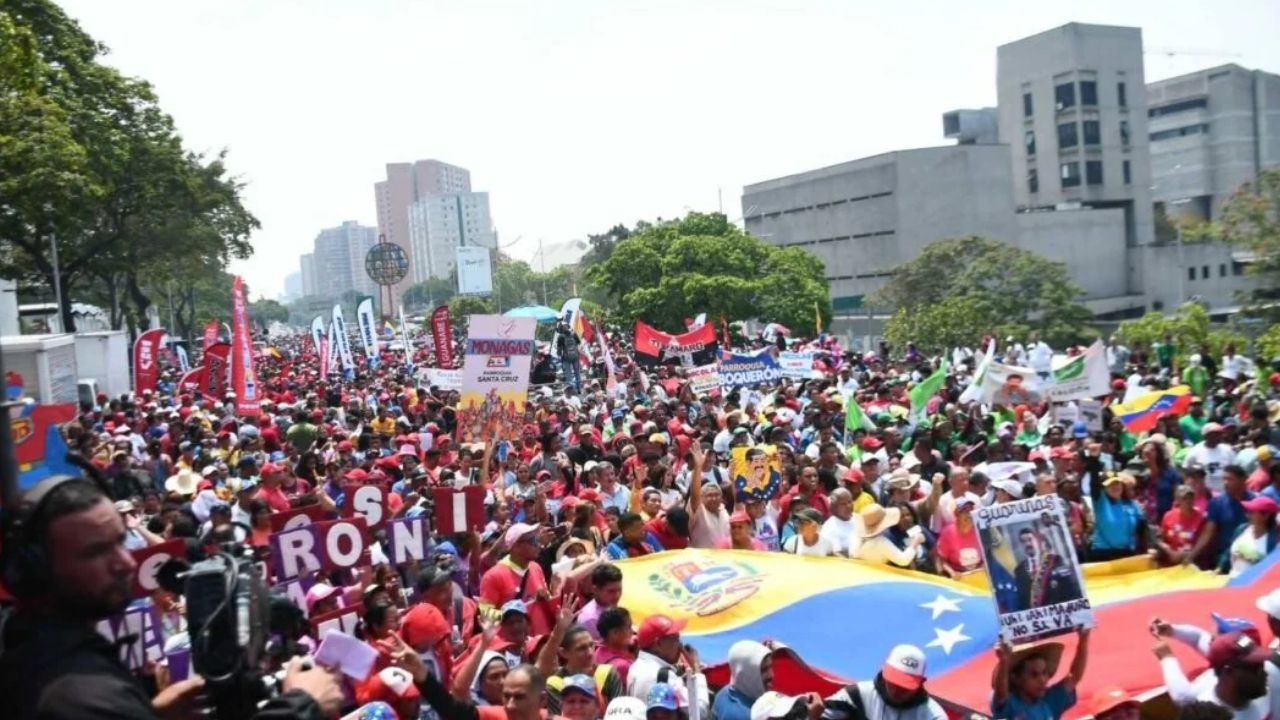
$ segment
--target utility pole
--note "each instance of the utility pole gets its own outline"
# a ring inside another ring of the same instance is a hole
[[[542,275],[543,305],[546,306],[548,301],[547,297],[546,278],[545,255],[543,248],[543,239],[539,237],[539,250],[541,273]]]
[[[55,300],[57,307],[57,315],[61,332],[68,332],[63,309],[63,297],[61,285],[60,270],[58,255],[58,247],[55,233],[51,231],[50,236],[51,259]]]

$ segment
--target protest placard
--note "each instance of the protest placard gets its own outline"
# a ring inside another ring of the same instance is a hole
[[[96,625],[97,632],[109,642],[118,647],[120,661],[132,671],[141,671],[147,662],[158,662],[163,658],[164,640],[159,615],[154,606],[149,599],[133,602],[124,612],[100,621]]]
[[[775,383],[783,376],[776,360],[768,352],[755,355],[732,354],[720,362],[720,375],[722,384],[726,389]]]
[[[719,395],[721,380],[716,363],[690,368],[687,374],[689,380],[691,392],[696,396],[706,395],[711,396]]]
[[[133,597],[138,598],[145,597],[159,588],[156,576],[160,567],[173,558],[187,558],[187,551],[185,543],[180,537],[130,552],[136,564],[133,587]]]
[[[1084,590],[1083,577],[1063,512],[1062,501],[1055,495],[1031,498],[978,509],[973,513],[999,619],[1001,637],[1012,643],[1020,643],[1066,633],[1094,625],[1093,611]]]
[[[814,370],[815,353],[811,351],[799,352],[791,352],[785,351],[778,354],[778,364],[781,370],[782,377],[797,380],[806,380],[822,376],[822,372]]]
[[[388,505],[388,491],[385,486],[376,484],[363,485],[359,484],[347,484],[344,490],[342,516],[348,518],[359,515],[365,518],[366,526],[372,529],[380,528],[390,516]]]
[[[422,561],[426,559],[431,546],[430,531],[426,518],[420,516],[393,520],[388,523],[386,530],[387,555],[392,564],[400,565],[413,560]]]
[[[363,606],[360,602],[316,616],[310,619],[313,637],[321,642],[330,631],[337,630],[352,635],[356,633],[363,610]]]
[[[1104,430],[1103,415],[1103,403],[1095,399],[1083,399],[1076,402],[1080,412],[1080,418],[1086,422],[1087,427],[1090,432],[1101,432]]]
[[[368,557],[368,540],[364,517],[357,515],[349,519],[329,521],[272,534],[269,538],[273,575],[282,581],[320,570],[329,570],[342,567],[354,567]]]
[[[305,526],[325,519],[324,510],[318,505],[310,505],[291,509],[283,512],[273,513],[270,518],[272,532],[276,533]]]

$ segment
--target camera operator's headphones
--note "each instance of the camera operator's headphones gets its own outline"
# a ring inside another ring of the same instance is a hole
[[[67,483],[78,482],[97,486],[94,482],[83,477],[67,475],[55,475],[42,480],[22,494],[20,505],[5,524],[2,551],[0,555],[0,568],[5,586],[15,597],[22,598],[32,597],[48,586],[51,579],[49,560],[43,543],[34,541],[30,534],[30,523],[38,514],[53,492]]]

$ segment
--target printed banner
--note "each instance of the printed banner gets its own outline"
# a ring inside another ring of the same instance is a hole
[[[495,440],[483,432],[484,423],[497,422],[503,427],[516,428],[523,424],[532,357],[535,347],[534,338],[537,321],[533,318],[511,318],[498,315],[471,315],[468,322],[468,336],[463,369],[463,388],[458,412],[457,441],[465,443]]]
[[[207,351],[211,346],[219,341],[219,331],[221,327],[221,323],[216,320],[210,320],[204,328],[202,342],[202,352]]]
[[[140,671],[150,662],[158,662],[163,658],[164,638],[158,612],[149,600],[141,600],[133,603],[122,613],[100,621],[96,625],[97,632],[110,643],[117,646],[121,663],[133,671]]]
[[[32,403],[18,403],[9,408],[9,429],[13,443],[14,458],[18,467],[19,489],[26,490],[45,478],[58,474],[78,475],[80,470],[66,460],[70,449],[59,427],[75,419],[79,407],[74,403],[43,405]]]
[[[1001,637],[1015,644],[1067,633],[1095,624],[1092,607],[1086,594],[1084,580],[1064,514],[1062,500],[1051,494],[974,510],[974,518],[997,610]]]
[[[143,332],[137,338],[134,345],[134,355],[135,393],[140,395],[144,392],[154,392],[160,375],[159,358],[163,339],[166,333],[161,327]]]
[[[452,391],[461,392],[463,384],[463,369],[425,368],[421,376],[427,381],[429,387],[437,387],[444,391]]]
[[[448,369],[455,368],[455,360],[453,356],[453,347],[452,340],[453,336],[448,305],[442,305],[433,310],[430,320],[431,330],[437,362],[437,367]]]
[[[325,335],[325,324],[322,316],[316,316],[312,321],[310,328],[314,351],[319,355],[322,344],[322,340]]]
[[[824,377],[822,373],[814,369],[815,352],[779,352],[778,357],[778,364],[782,372],[782,377],[798,380],[806,380]]]
[[[198,390],[203,381],[204,367],[200,366],[187,371],[179,378],[178,385],[179,392],[188,391],[194,389]]]
[[[635,327],[635,360],[642,365],[651,366],[668,362],[677,362],[686,367],[700,366],[715,363],[717,359],[717,342],[714,328],[707,324],[695,330],[679,335],[672,335],[661,332],[638,320]]]
[[[1086,423],[1087,429],[1091,432],[1103,432],[1104,428],[1103,417],[1103,405],[1101,401],[1094,399],[1083,399],[1078,401],[1080,416]]]
[[[211,346],[205,351],[203,359],[203,373],[201,380],[200,392],[207,399],[218,403],[225,397],[228,386],[229,362],[231,347],[229,343],[219,342]]]
[[[181,345],[175,345],[174,350],[180,371],[185,373],[190,370],[190,363],[188,354],[185,348]]]
[[[356,312],[357,316],[358,326],[367,363],[369,368],[376,368],[380,362],[379,351],[379,344],[375,328],[373,298],[366,296],[359,301]]]
[[[1100,340],[1096,340],[1085,352],[1074,357],[1054,357],[1050,381],[1045,384],[1044,392],[1051,400],[1059,402],[1104,396],[1110,393],[1110,373],[1106,362],[1104,345]]]
[[[778,495],[781,488],[782,474],[780,457],[775,446],[769,445],[762,445],[754,447],[737,446],[731,449],[729,473],[734,485],[736,497],[740,499],[768,500]]]
[[[232,349],[231,360],[232,386],[236,395],[235,403],[236,415],[255,416],[260,412],[260,401],[253,362],[252,346],[242,278],[237,276],[233,279],[232,298]]]
[[[348,333],[340,304],[335,304],[332,313],[332,322],[331,341],[336,347],[337,356],[341,361],[343,370],[354,372],[355,368],[354,360],[351,352]]]
[[[997,404],[1009,407],[1024,404],[1040,402],[1043,397],[1041,380],[1032,368],[1010,365],[994,361],[986,365],[985,370],[975,382],[978,387],[975,393],[978,401],[987,404]]]
[[[437,487],[432,489],[435,529],[441,533],[461,533],[482,528],[486,522],[484,506],[485,487],[479,485],[469,485],[461,488],[445,487]]]
[[[719,363],[719,372],[723,386],[730,389],[741,387],[776,383],[782,376],[782,372],[776,360],[768,353],[761,353],[757,355],[745,355],[731,354]]]
[[[403,305],[398,308],[399,314],[399,324],[405,356],[405,363],[411,373],[414,367],[413,359],[414,355],[414,350],[412,342],[408,334]]]
[[[456,263],[458,283],[458,294],[463,295],[488,295],[493,293],[492,272],[489,248],[474,246],[457,246],[456,251]]]
[[[710,396],[719,395],[722,379],[717,365],[711,364],[690,369],[687,374],[689,380],[691,392],[696,396],[706,395]]]

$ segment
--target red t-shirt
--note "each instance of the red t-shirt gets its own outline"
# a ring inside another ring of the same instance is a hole
[[[674,532],[662,516],[648,521],[644,527],[658,539],[664,550],[684,549],[688,547],[689,539]]]
[[[273,512],[286,512],[291,509],[291,505],[284,491],[279,487],[273,489],[265,486],[261,486],[256,494],[256,498],[266,502]]]
[[[1205,524],[1205,514],[1197,509],[1191,518],[1184,518],[1179,508],[1173,508],[1165,513],[1161,521],[1161,538],[1170,549],[1175,551],[1191,547]]]
[[[982,553],[977,532],[972,527],[968,533],[961,533],[955,523],[944,528],[940,534],[936,548],[939,557],[952,569],[958,571],[968,571],[981,567],[983,562]]]
[[[522,576],[509,559],[506,558],[485,572],[481,579],[479,590],[479,600],[499,610],[504,603],[516,599],[528,602],[542,589],[546,588],[546,583],[541,566],[535,562],[529,564],[524,572],[530,573],[528,581],[524,583],[524,595],[517,598],[517,592],[520,588]]]

